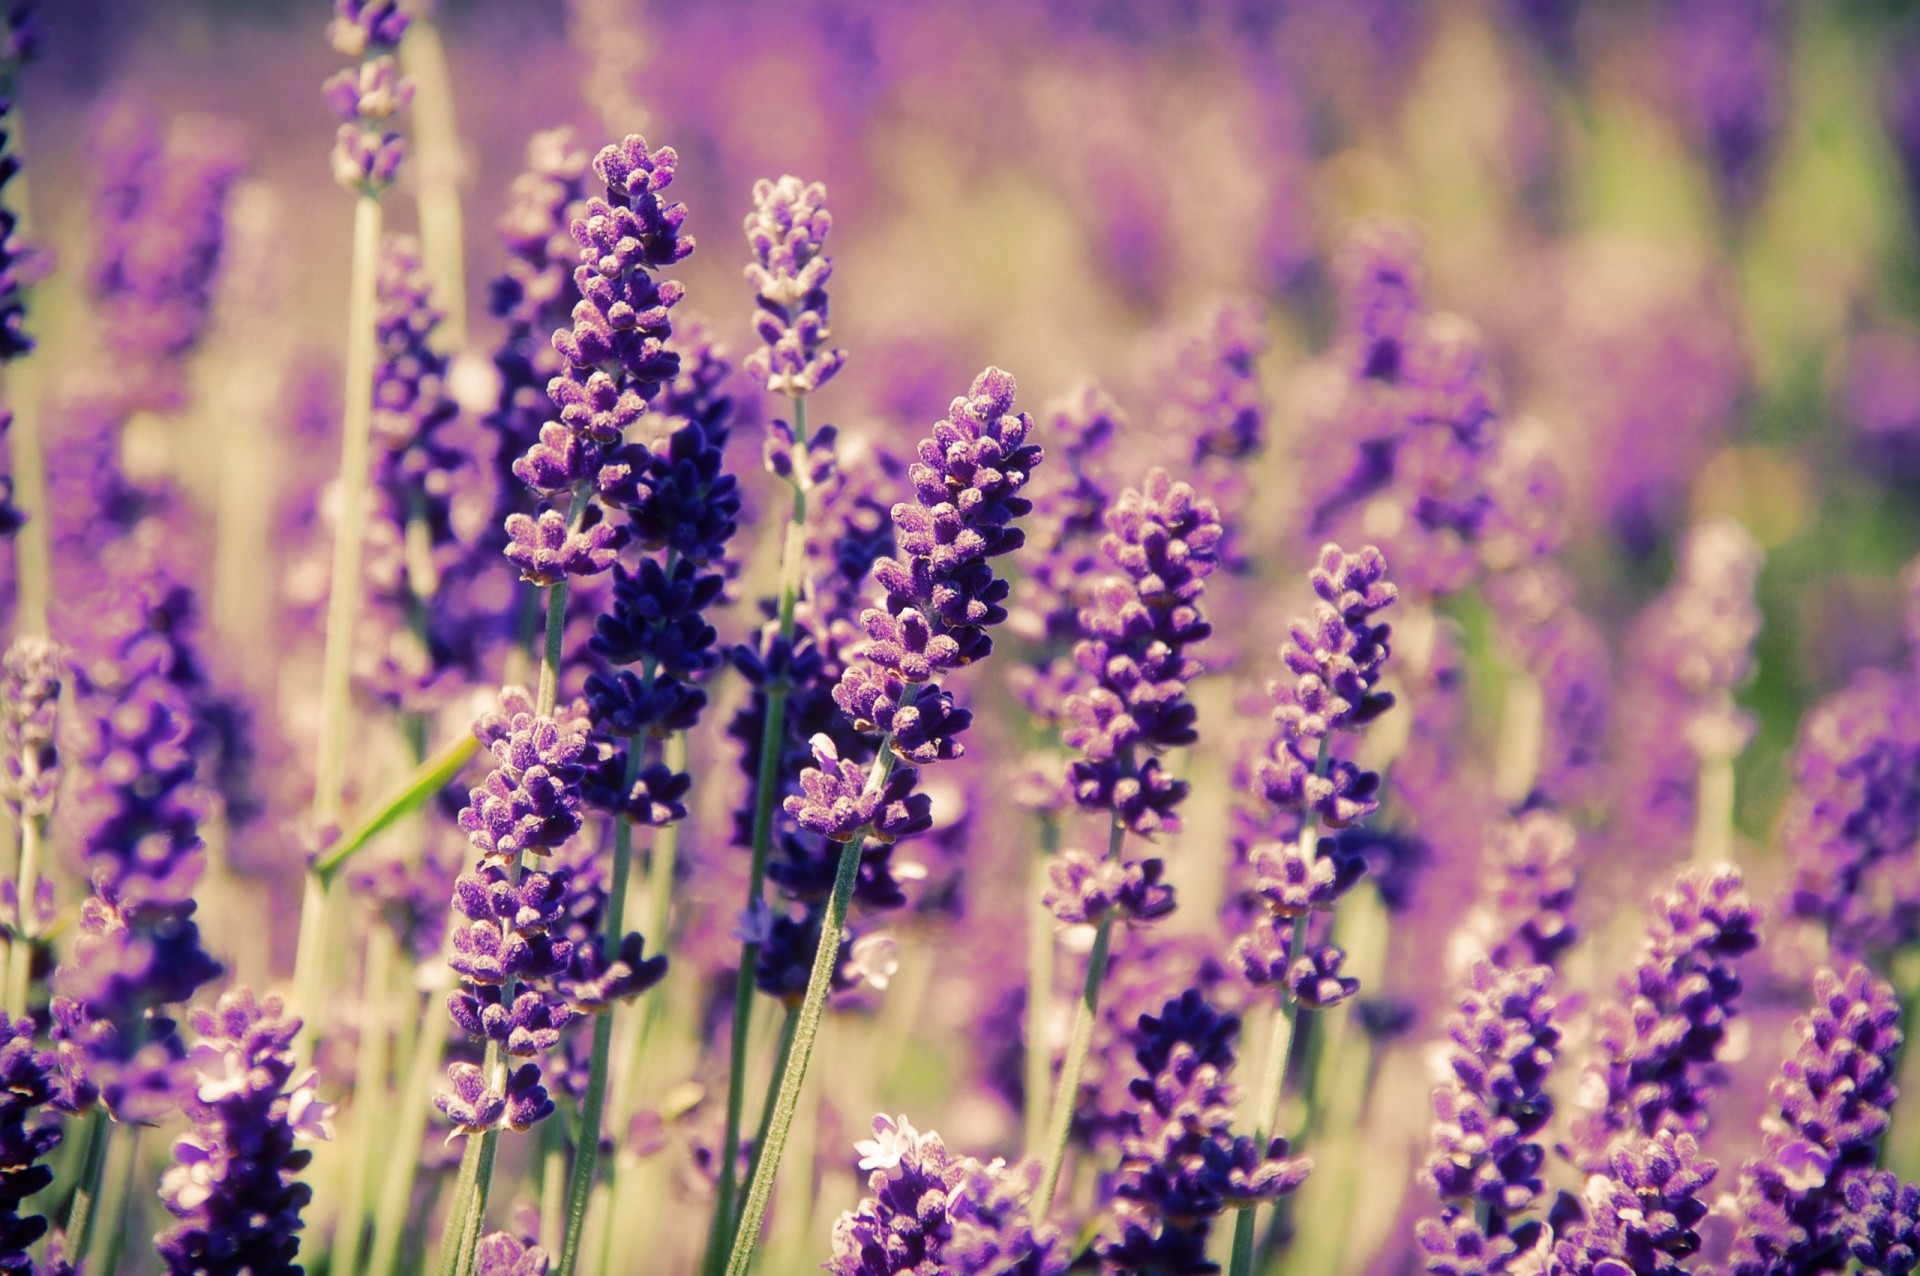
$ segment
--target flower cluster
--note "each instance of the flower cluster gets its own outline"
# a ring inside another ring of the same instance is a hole
[[[1031,508],[1019,492],[1042,454],[1029,440],[1032,418],[1013,411],[1014,380],[996,367],[983,371],[921,444],[909,472],[916,500],[895,505],[892,512],[897,555],[878,559],[872,571],[887,594],[885,609],[869,608],[860,618],[867,640],[834,689],[834,701],[860,732],[881,735],[889,755],[869,767],[841,762],[831,742],[815,739],[818,766],[801,775],[802,793],[785,799],[784,808],[804,828],[842,843],[872,832],[886,841],[925,823],[926,798],[909,792],[917,775],[912,766],[960,756],[958,737],[971,719],[933,679],[985,657],[993,646],[987,628],[1006,619],[1007,584],[995,576],[989,559],[1018,549],[1022,533],[1010,523]]]
[[[24,818],[44,818],[52,809],[61,774],[56,730],[60,695],[69,673],[61,650],[43,638],[23,637],[15,639],[0,659],[0,800],[16,822]]]
[[[1559,1224],[1553,1250],[1554,1262],[1569,1276],[1603,1276],[1620,1270],[1650,1276],[1681,1276],[1684,1260],[1699,1250],[1701,1239],[1695,1228],[1707,1216],[1708,1204],[1702,1195],[1717,1176],[1718,1165],[1703,1156],[1693,1135],[1663,1130],[1650,1138],[1640,1138],[1614,1152],[1605,1173],[1589,1178],[1582,1221]]]
[[[1577,1160],[1592,1172],[1601,1171],[1624,1140],[1652,1135],[1663,1129],[1699,1134],[1705,1127],[1716,1059],[1736,1010],[1741,984],[1735,962],[1758,946],[1757,914],[1738,871],[1726,866],[1708,873],[1689,868],[1669,890],[1655,899],[1647,937],[1633,972],[1621,979],[1618,999],[1605,1004],[1598,1013],[1595,1095],[1605,1102],[1574,1121]]]
[[[748,373],[764,382],[769,392],[798,398],[820,389],[844,364],[844,351],[829,346],[827,285],[833,264],[822,250],[832,222],[824,186],[787,175],[777,181],[759,180],[753,190],[755,209],[746,220],[745,231],[756,260],[747,267],[747,278],[755,285],[758,307],[753,322],[765,345],[748,359]]]
[[[329,106],[341,121],[332,155],[333,176],[343,187],[370,196],[377,196],[394,182],[404,151],[404,142],[391,128],[392,117],[410,102],[414,86],[401,76],[396,52],[410,19],[397,0],[335,0],[334,17],[328,27],[329,42],[338,53],[357,60],[357,65],[337,72],[322,87]]]
[[[1779,1110],[1777,1122],[1769,1123],[1761,1154],[1743,1167],[1737,1205],[1742,1224],[1728,1265],[1732,1276],[1762,1276],[1771,1272],[1835,1270],[1844,1264],[1850,1196],[1871,1187],[1879,1142],[1889,1123],[1889,1110],[1897,1094],[1894,1078],[1902,1040],[1899,1009],[1892,988],[1858,964],[1842,975],[1826,969],[1815,978],[1812,1011],[1796,1023],[1802,1042],[1769,1091]]]
[[[1141,1016],[1135,1057],[1142,1072],[1128,1087],[1134,1102],[1129,1130],[1122,1135],[1120,1173],[1114,1191],[1120,1236],[1099,1246],[1104,1261],[1124,1271],[1201,1271],[1212,1222],[1226,1211],[1253,1207],[1293,1192],[1307,1178],[1312,1162],[1288,1156],[1287,1140],[1274,1137],[1263,1148],[1249,1137],[1232,1135],[1233,1094],[1225,1079],[1234,1065],[1239,1018],[1216,1010],[1197,989],[1189,989],[1154,1015]]]
[[[1039,1166],[1030,1162],[1009,1166],[998,1160],[986,1164],[949,1153],[938,1134],[918,1132],[907,1118],[875,1117],[873,1138],[856,1143],[860,1168],[868,1171],[869,1197],[834,1223],[832,1256],[824,1267],[835,1276],[880,1276],[937,1271],[963,1276],[1063,1276],[1071,1254],[1052,1228],[1029,1218],[1026,1208]]]
[[[1481,1248],[1490,1253],[1527,1245],[1527,1233],[1510,1222],[1535,1204],[1542,1192],[1543,1147],[1537,1138],[1553,1116],[1554,1104],[1545,1087],[1561,1038],[1553,1020],[1556,1004],[1548,992],[1553,972],[1540,966],[1508,971],[1482,959],[1473,966],[1467,988],[1449,1022],[1448,1076],[1434,1094],[1435,1123],[1423,1177],[1445,1204],[1440,1219],[1423,1221],[1416,1235],[1430,1271],[1443,1272]]]
[[[1849,1254],[1867,1271],[1885,1276],[1906,1276],[1920,1266],[1920,1186],[1902,1183],[1893,1172],[1882,1170],[1848,1179],[1845,1189],[1845,1227]]]
[[[298,1144],[331,1137],[331,1106],[318,1101],[313,1070],[297,1078],[292,1044],[302,1021],[286,1014],[278,997],[259,998],[243,989],[224,994],[212,1011],[195,1011],[192,1022],[199,1038],[191,1056],[197,1078],[186,1106],[195,1128],[174,1143],[173,1164],[161,1181],[161,1199],[182,1222],[156,1239],[158,1251],[170,1274],[296,1272],[303,1211],[313,1192],[296,1177],[313,1155]]]
[[[92,891],[81,912],[80,933],[72,958],[56,972],[51,1018],[62,1071],[61,1106],[77,1112],[100,1100],[116,1119],[150,1123],[174,1107],[184,1046],[161,1007],[182,1003],[222,971],[202,946],[192,893],[204,861],[199,827],[206,807],[197,753],[206,743],[196,704],[202,677],[185,636],[191,620],[189,595],[175,587],[149,589],[127,600],[100,628],[120,636],[109,652],[80,671],[77,690],[92,733],[81,764],[98,786],[84,840]]]
[[[1834,947],[1852,951],[1880,951],[1900,945],[1920,934],[1920,879],[1910,853],[1920,834],[1920,712],[1910,678],[1871,668],[1858,673],[1842,690],[1808,710],[1792,760],[1794,785],[1782,826],[1782,841],[1795,870],[1789,907],[1793,915],[1823,922]]]
[[[26,1201],[53,1183],[52,1168],[42,1163],[62,1141],[60,1129],[38,1118],[55,1096],[54,1061],[50,1054],[35,1050],[35,1029],[28,1019],[13,1020],[0,1012],[0,1158],[0,1271],[12,1276],[23,1276],[36,1270],[27,1257],[27,1248],[48,1230],[45,1217],[20,1212]]]
[[[1189,791],[1186,782],[1173,778],[1156,757],[1138,758],[1139,750],[1157,752],[1194,742],[1196,712],[1186,695],[1188,682],[1202,671],[1199,662],[1187,649],[1212,633],[1197,606],[1207,578],[1217,568],[1221,526],[1215,505],[1188,485],[1155,467],[1139,487],[1125,490],[1107,513],[1102,552],[1118,573],[1101,579],[1079,617],[1083,635],[1073,659],[1088,681],[1066,700],[1063,740],[1085,756],[1070,765],[1069,779],[1075,799],[1082,808],[1111,811],[1115,822],[1141,836],[1178,827],[1177,807]]]

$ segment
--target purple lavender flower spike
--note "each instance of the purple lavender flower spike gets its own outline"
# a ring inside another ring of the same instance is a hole
[[[55,1094],[53,1055],[34,1049],[35,1028],[28,1020],[13,1021],[0,1012],[0,1272],[25,1276],[36,1270],[26,1251],[47,1231],[47,1219],[38,1215],[21,1215],[21,1205],[53,1182],[52,1168],[42,1163],[61,1141],[61,1129],[39,1118]]]
[[[1902,1183],[1894,1173],[1883,1170],[1848,1179],[1844,1193],[1845,1213],[1843,1223],[1850,1255],[1868,1272],[1891,1276],[1907,1276],[1920,1267],[1920,1186]]]
[[[1670,75],[1684,122],[1708,157],[1716,186],[1728,208],[1740,215],[1750,210],[1759,198],[1785,112],[1786,60],[1781,46],[1783,24],[1778,7],[1769,0],[1668,0]]]
[[[1123,1136],[1115,1215],[1122,1235],[1098,1244],[1104,1260],[1122,1270],[1191,1272],[1214,1269],[1190,1265],[1193,1255],[1203,1255],[1213,1221],[1225,1212],[1270,1202],[1299,1188],[1311,1170],[1310,1160],[1289,1157],[1286,1139],[1272,1139],[1263,1150],[1250,1138],[1232,1135],[1233,1094],[1225,1079],[1234,1064],[1239,1018],[1218,1011],[1195,989],[1189,989],[1154,1015],[1141,1016],[1135,1056],[1142,1073],[1128,1088],[1133,1100],[1130,1128]]]
[[[357,60],[356,66],[339,71],[322,86],[331,110],[341,119],[332,158],[335,179],[349,190],[375,197],[393,182],[404,154],[404,141],[389,127],[389,120],[411,100],[412,84],[401,77],[396,50],[410,20],[395,0],[335,0],[334,17],[328,27],[329,42],[338,53]]]
[[[245,989],[224,994],[212,1011],[196,1011],[192,1019],[199,1039],[192,1054],[198,1080],[187,1107],[195,1129],[175,1142],[174,1165],[162,1179],[161,1197],[181,1223],[156,1239],[169,1273],[296,1273],[303,1210],[311,1197],[310,1187],[294,1178],[312,1158],[298,1143],[331,1136],[331,1106],[318,1102],[313,1071],[297,1079],[291,1044],[302,1023],[286,1015],[278,998],[259,999]]]
[[[1164,862],[1158,859],[1119,862],[1103,860],[1078,850],[1063,853],[1048,868],[1050,884],[1041,901],[1061,923],[1071,925],[1097,925],[1112,911],[1133,922],[1152,922],[1174,910],[1174,888],[1162,882]]]
[[[1557,1268],[1570,1276],[1621,1276],[1644,1273],[1648,1276],[1681,1276],[1684,1261],[1699,1250],[1702,1239],[1694,1229],[1708,1214],[1704,1193],[1718,1174],[1717,1164],[1703,1156],[1693,1135],[1664,1130],[1650,1138],[1641,1138],[1613,1153],[1607,1172],[1589,1179],[1583,1220],[1560,1228],[1552,1251]]]
[[[1344,950],[1333,944],[1325,944],[1299,956],[1287,970],[1286,979],[1288,990],[1302,1008],[1317,1010],[1331,1009],[1352,998],[1360,988],[1358,980],[1340,973],[1345,957]]]
[[[1499,827],[1489,847],[1492,905],[1487,953],[1496,964],[1510,968],[1537,965],[1556,967],[1561,954],[1576,941],[1578,933],[1569,915],[1578,883],[1575,867],[1578,833],[1568,819],[1551,810],[1538,808],[1524,812]]]
[[[1758,946],[1757,913],[1736,870],[1726,866],[1708,873],[1692,869],[1682,873],[1672,889],[1653,901],[1654,915],[1635,971],[1621,980],[1618,997],[1598,1011],[1596,1090],[1605,1096],[1602,1107],[1574,1119],[1575,1160],[1591,1172],[1602,1172],[1623,1142],[1667,1130],[1697,1134],[1705,1128],[1713,1065],[1734,1015],[1742,985],[1734,962]]]
[[[1086,756],[1070,765],[1069,780],[1080,806],[1113,810],[1136,835],[1178,827],[1177,806],[1187,793],[1186,783],[1166,777],[1155,760],[1136,761],[1136,753],[1179,747],[1195,740],[1195,710],[1186,697],[1186,685],[1202,668],[1186,649],[1212,632],[1197,608],[1207,578],[1217,567],[1221,525],[1213,503],[1156,467],[1139,488],[1126,490],[1108,513],[1102,553],[1120,573],[1104,579],[1080,617],[1082,636],[1073,656],[1088,684],[1066,700],[1063,739]]]
[[[1848,1195],[1873,1175],[1879,1142],[1889,1123],[1889,1110],[1897,1095],[1894,1079],[1902,1038],[1899,1007],[1892,988],[1858,964],[1843,976],[1826,969],[1814,979],[1814,1008],[1796,1024],[1802,1041],[1769,1090],[1780,1112],[1766,1133],[1761,1154],[1744,1165],[1737,1201],[1738,1216],[1743,1220],[1727,1267],[1732,1276],[1760,1276],[1783,1271],[1836,1271],[1844,1267],[1848,1243]]]
[[[1168,414],[1180,434],[1192,440],[1192,464],[1213,456],[1228,461],[1245,458],[1263,447],[1265,432],[1265,410],[1255,364],[1268,346],[1263,310],[1257,303],[1223,303],[1207,313],[1175,354],[1162,389]]]
[[[1277,681],[1269,688],[1275,702],[1276,736],[1255,769],[1255,785],[1270,804],[1288,810],[1313,811],[1330,827],[1343,827],[1375,811],[1378,777],[1342,759],[1330,759],[1324,771],[1316,765],[1332,730],[1353,730],[1373,720],[1393,706],[1392,694],[1377,689],[1389,650],[1390,627],[1372,622],[1372,615],[1396,602],[1397,590],[1385,578],[1386,562],[1378,550],[1370,546],[1353,555],[1327,544],[1311,577],[1318,600],[1310,620],[1296,622],[1280,655],[1295,682]]]
[[[747,277],[755,286],[758,303],[754,326],[765,344],[748,358],[747,372],[765,382],[768,391],[800,398],[824,386],[844,363],[844,351],[829,346],[827,282],[833,265],[822,249],[831,225],[825,186],[788,175],[776,181],[763,179],[754,184],[755,211],[746,219],[745,232],[756,259],[747,268]]]
[[[936,1271],[966,1276],[1063,1276],[1071,1254],[1053,1229],[1030,1219],[1026,1212],[1039,1166],[1031,1161],[1010,1167],[997,1160],[988,1164],[949,1153],[938,1134],[918,1132],[905,1118],[875,1117],[874,1138],[856,1143],[860,1168],[868,1171],[869,1197],[835,1221],[832,1256],[824,1267],[835,1276],[879,1276]]]
[[[1434,1095],[1433,1145],[1421,1175],[1455,1214],[1476,1207],[1485,1219],[1486,1237],[1515,1234],[1510,1221],[1530,1208],[1541,1196],[1544,1150],[1535,1137],[1550,1123],[1554,1105],[1544,1086],[1556,1057],[1560,1034],[1552,1019],[1557,1005],[1547,991],[1553,974],[1546,966],[1507,971],[1484,960],[1474,963],[1467,988],[1448,1022],[1450,1074]],[[1431,1257],[1458,1253],[1455,1222],[1424,1221],[1419,1230],[1420,1243]],[[1429,1271],[1447,1270],[1429,1262]]]
[[[1905,944],[1920,933],[1920,876],[1909,854],[1920,835],[1920,705],[1915,702],[1911,677],[1864,669],[1839,692],[1812,708],[1803,720],[1792,764],[1794,785],[1782,823],[1781,840],[1795,869],[1789,908],[1793,915],[1823,922],[1833,947],[1848,952],[1881,952]]]
[[[60,694],[68,675],[63,651],[45,639],[28,636],[16,638],[0,660],[0,800],[15,819],[44,817],[52,810],[61,775],[56,728]]]
[[[587,577],[602,574],[615,564],[623,537],[620,529],[598,521],[596,506],[584,526],[577,530],[570,529],[566,517],[557,510],[543,509],[536,517],[515,513],[505,521],[509,542],[505,551],[507,559],[520,569],[522,580],[538,586],[551,585],[569,577]]]
[[[14,360],[31,351],[35,342],[25,331],[25,291],[37,266],[32,248],[19,234],[19,215],[0,199],[0,360]],[[16,75],[20,64],[37,51],[37,24],[30,9],[14,5],[0,20],[0,62]],[[15,91],[10,83],[6,92],[0,94],[0,193],[23,170],[16,143],[17,119],[14,113]]]

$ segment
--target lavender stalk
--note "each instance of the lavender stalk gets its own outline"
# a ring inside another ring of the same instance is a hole
[[[824,186],[784,175],[778,182],[759,181],[754,188],[756,210],[746,219],[745,232],[756,259],[746,270],[757,294],[756,327],[766,345],[749,356],[749,371],[764,381],[768,390],[791,398],[793,419],[787,442],[796,461],[805,456],[807,445],[807,396],[837,374],[845,353],[829,346],[827,282],[833,265],[822,249],[832,224]],[[784,675],[768,684],[750,839],[751,856],[746,907],[750,914],[762,908],[776,802],[781,795],[780,770],[791,682]],[[796,607],[803,589],[810,471],[803,463],[785,469],[791,496],[790,515],[782,536],[776,608],[777,642],[784,649],[794,643]],[[727,1106],[722,1149],[737,1148],[744,1112],[744,1085],[759,942],[746,940],[735,984]],[[723,1154],[705,1270],[717,1271],[721,1246],[732,1221],[736,1188],[734,1155]]]
[[[321,713],[312,824],[323,837],[335,831],[341,817],[346,758],[351,733],[352,645],[362,586],[362,548],[367,515],[376,348],[377,283],[382,235],[381,196],[394,179],[403,153],[402,140],[386,128],[391,116],[408,100],[410,89],[400,78],[395,52],[409,21],[394,0],[337,0],[328,38],[339,53],[360,59],[357,66],[331,77],[324,91],[342,122],[333,154],[335,178],[356,194],[345,369],[340,477],[341,503],[331,570],[321,688]],[[327,930],[327,883],[312,871],[305,882],[293,987],[294,1002],[308,1017],[307,1050],[326,1032],[322,956]]]

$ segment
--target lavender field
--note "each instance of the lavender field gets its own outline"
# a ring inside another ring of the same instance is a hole
[[[1920,1270],[1920,871],[1920,6],[1882,0],[357,0],[0,0],[0,1272],[520,1276],[1061,1276],[1069,1272],[1179,1276],[1775,1276]]]

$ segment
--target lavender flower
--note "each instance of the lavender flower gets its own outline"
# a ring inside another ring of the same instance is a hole
[[[1781,839],[1795,870],[1789,909],[1794,915],[1824,922],[1832,946],[1852,952],[1890,950],[1920,933],[1920,880],[1909,855],[1920,833],[1920,709],[1914,702],[1912,679],[1877,670],[1863,670],[1840,691],[1811,709],[1803,720],[1793,759],[1794,786],[1783,820]]]
[[[1738,214],[1750,210],[1758,200],[1774,145],[1782,125],[1785,71],[1778,12],[1769,0],[1669,0],[1670,74],[1684,123],[1707,155],[1716,186],[1728,206]]]
[[[1280,657],[1297,682],[1277,681],[1270,686],[1277,732],[1253,773],[1257,789],[1271,805],[1290,811],[1311,812],[1332,828],[1349,825],[1374,811],[1379,777],[1342,758],[1321,759],[1333,730],[1355,730],[1392,708],[1393,696],[1377,688],[1389,650],[1390,626],[1373,623],[1372,616],[1395,602],[1398,590],[1385,578],[1386,559],[1371,545],[1350,556],[1331,543],[1324,547],[1311,579],[1318,601],[1310,619],[1295,623]]]
[[[475,1260],[475,1276],[547,1276],[551,1259],[544,1249],[535,1244],[525,1242],[505,1232],[494,1232],[479,1239]]]
[[[1884,1170],[1849,1178],[1844,1189],[1845,1214],[1843,1222],[1850,1254],[1866,1271],[1891,1276],[1906,1276],[1920,1266],[1920,1187],[1902,1183],[1895,1174]]]
[[[1757,913],[1736,870],[1724,866],[1709,873],[1690,869],[1679,876],[1673,888],[1653,901],[1654,916],[1635,971],[1621,980],[1618,999],[1600,1007],[1596,1035],[1600,1056],[1592,1071],[1604,1104],[1574,1121],[1576,1160],[1591,1172],[1601,1172],[1624,1143],[1666,1130],[1697,1135],[1705,1129],[1715,1061],[1736,1010],[1741,982],[1734,962],[1758,946]]]
[[[1307,1179],[1312,1162],[1288,1156],[1287,1140],[1274,1137],[1262,1149],[1252,1138],[1232,1135],[1233,1095],[1224,1078],[1234,1065],[1239,1019],[1214,1009],[1197,990],[1191,988],[1153,1015],[1142,1016],[1136,1058],[1143,1074],[1128,1087],[1134,1100],[1130,1131],[1123,1135],[1119,1180],[1114,1189],[1121,1238],[1098,1246],[1105,1261],[1120,1271],[1181,1272],[1216,1270],[1193,1262],[1196,1255],[1203,1256],[1213,1220],[1229,1210],[1249,1208],[1293,1192]]]
[[[1083,636],[1073,658],[1091,683],[1067,699],[1064,742],[1085,754],[1070,767],[1069,781],[1082,808],[1111,810],[1119,824],[1142,836],[1179,827],[1176,809],[1189,787],[1166,773],[1156,758],[1136,759],[1137,750],[1163,751],[1195,741],[1195,710],[1186,697],[1186,684],[1202,670],[1186,649],[1212,632],[1196,605],[1216,565],[1221,526],[1214,505],[1158,468],[1150,471],[1140,488],[1125,490],[1109,513],[1102,552],[1122,574],[1103,579],[1080,617]]]
[[[1486,953],[1496,965],[1511,968],[1539,965],[1555,967],[1561,954],[1576,941],[1578,933],[1569,915],[1578,880],[1574,866],[1578,835],[1570,821],[1550,810],[1536,809],[1524,812],[1500,827],[1487,851],[1492,882],[1491,907],[1486,919]]]
[[[53,1183],[53,1169],[42,1163],[62,1141],[60,1128],[37,1118],[55,1096],[54,1058],[34,1048],[34,1026],[27,1020],[12,1020],[0,1012],[0,1132],[0,1272],[23,1276],[36,1270],[26,1251],[48,1229],[45,1217],[21,1214],[22,1204]]]
[[[37,51],[37,26],[30,9],[15,7],[4,15],[5,46],[0,51],[0,64],[5,68],[5,83],[0,85],[0,361],[16,359],[31,351],[35,342],[24,330],[26,286],[30,283],[35,263],[32,249],[19,236],[19,215],[3,201],[4,188],[23,170],[17,143],[16,80],[20,65]]]
[[[1560,1035],[1553,1021],[1556,1004],[1548,992],[1553,972],[1542,966],[1508,971],[1483,960],[1474,964],[1467,988],[1449,1022],[1448,1076],[1434,1095],[1433,1145],[1421,1175],[1446,1204],[1441,1219],[1422,1222],[1417,1235],[1430,1272],[1445,1272],[1472,1252],[1512,1235],[1514,1245],[1527,1245],[1511,1222],[1539,1199],[1544,1150],[1535,1138],[1550,1122],[1554,1105],[1544,1086],[1556,1056]],[[1459,1224],[1477,1208],[1484,1223],[1477,1238]]]
[[[410,20],[395,0],[335,0],[334,17],[327,30],[330,43],[338,53],[357,60],[358,66],[335,73],[322,87],[330,107],[341,120],[332,157],[334,178],[347,189],[375,197],[394,181],[405,149],[401,137],[390,129],[389,120],[411,100],[412,84],[401,77],[395,52]]]
[[[245,989],[224,994],[212,1011],[196,1011],[192,1021],[200,1038],[192,1055],[199,1080],[187,1104],[195,1129],[174,1143],[174,1165],[162,1179],[161,1198],[182,1223],[157,1238],[157,1248],[170,1273],[296,1273],[303,1210],[312,1196],[310,1187],[294,1178],[312,1159],[299,1142],[331,1137],[331,1107],[317,1100],[313,1070],[296,1080],[292,1043],[302,1023],[286,1015],[278,998],[259,999]]]
[[[1264,312],[1256,303],[1227,303],[1210,310],[1176,352],[1161,390],[1166,411],[1182,435],[1192,440],[1191,464],[1198,464],[1208,457],[1240,461],[1260,449],[1264,442],[1265,412],[1255,365],[1267,346]]]
[[[816,391],[830,380],[844,363],[844,351],[829,346],[827,282],[833,265],[822,249],[833,219],[826,205],[826,187],[788,175],[775,182],[763,179],[754,186],[755,211],[746,220],[745,231],[756,258],[746,271],[757,292],[756,330],[766,345],[748,358],[748,373],[764,381],[769,392],[799,397]]]
[[[1879,1142],[1889,1123],[1889,1109],[1897,1095],[1894,1077],[1902,1039],[1898,1004],[1891,988],[1857,964],[1843,976],[1826,969],[1814,979],[1814,1008],[1796,1024],[1802,1040],[1769,1090],[1780,1114],[1765,1136],[1762,1153],[1744,1166],[1736,1205],[1743,1222],[1729,1262],[1731,1276],[1758,1276],[1779,1271],[1838,1271],[1844,1267],[1849,1239],[1846,1218],[1850,1194],[1872,1177]]]
[[[1708,1206],[1702,1195],[1717,1175],[1716,1163],[1702,1156],[1693,1136],[1664,1129],[1651,1138],[1641,1138],[1613,1153],[1607,1172],[1588,1180],[1584,1221],[1561,1227],[1554,1246],[1554,1262],[1569,1276],[1603,1276],[1626,1271],[1647,1276],[1680,1276],[1683,1261],[1699,1250],[1701,1240],[1694,1228],[1707,1216]]]
[[[148,586],[99,625],[119,641],[80,675],[79,697],[94,726],[82,767],[100,787],[84,842],[92,885],[72,957],[55,972],[52,1031],[62,1070],[61,1107],[79,1112],[98,1100],[118,1119],[151,1123],[173,1108],[184,1047],[159,1007],[184,1002],[222,970],[201,946],[192,892],[203,863],[199,826],[205,806],[195,752],[206,743],[194,700],[204,689],[186,637],[191,598],[179,587]]]
[[[1051,1228],[1029,1220],[1025,1207],[1038,1166],[1028,1162],[1012,1168],[997,1160],[989,1164],[950,1154],[937,1133],[919,1133],[905,1118],[875,1117],[874,1138],[856,1144],[860,1168],[868,1171],[869,1197],[835,1221],[832,1256],[824,1267],[835,1276],[876,1276],[937,1271],[966,1276],[1058,1276],[1066,1271],[1070,1254]]]
[[[0,660],[0,770],[0,800],[16,821],[26,818],[45,818],[51,810],[62,778],[56,729],[60,694],[68,673],[63,651],[43,638],[17,637]]]

